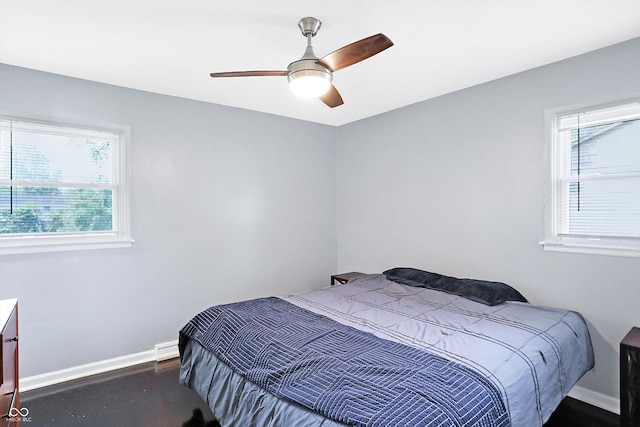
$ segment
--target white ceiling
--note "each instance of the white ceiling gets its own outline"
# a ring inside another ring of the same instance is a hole
[[[640,36],[640,0],[244,0],[0,0],[0,62],[50,72],[132,88],[276,114],[331,125],[340,125]],[[262,77],[211,79],[209,72],[266,69],[285,70],[288,64],[302,56],[306,43],[297,26],[298,20],[306,15],[322,19],[322,26],[313,43],[316,54],[321,57],[340,47],[378,32],[386,34],[394,43],[393,47],[367,60],[335,73],[334,82],[346,104],[331,110],[318,100],[299,99],[289,91],[285,77]]]

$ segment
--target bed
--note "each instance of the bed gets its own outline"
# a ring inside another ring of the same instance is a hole
[[[394,268],[381,274],[361,275],[344,284],[280,298],[270,297],[211,307],[192,318],[179,333],[179,345],[181,361],[180,382],[196,391],[207,403],[222,426],[457,426],[541,427],[575,384],[595,363],[586,321],[577,312],[530,304],[518,291],[503,283],[450,277],[411,268]]]

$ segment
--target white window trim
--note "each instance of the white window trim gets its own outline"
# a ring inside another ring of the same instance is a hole
[[[131,235],[130,190],[130,140],[131,130],[129,126],[109,124],[98,124],[69,119],[45,117],[26,114],[16,115],[9,111],[0,109],[0,118],[4,119],[69,127],[117,133],[119,134],[118,154],[119,168],[119,182],[120,190],[112,208],[119,211],[115,216],[120,222],[116,227],[118,231],[84,233],[80,234],[70,233],[55,233],[39,236],[33,234],[18,236],[0,236],[0,256],[5,255],[85,250],[123,248],[131,247],[134,242]]]
[[[588,103],[567,107],[545,110],[545,128],[546,132],[545,145],[545,214],[544,218],[545,228],[545,240],[538,243],[543,246],[545,251],[630,257],[640,257],[640,242],[636,239],[610,239],[585,237],[585,238],[561,236],[557,229],[556,216],[556,182],[558,178],[556,169],[557,161],[557,136],[558,118],[564,115],[575,114],[585,110],[596,110],[629,103],[640,102],[640,96],[636,94],[632,96],[617,97],[604,102],[596,103]]]

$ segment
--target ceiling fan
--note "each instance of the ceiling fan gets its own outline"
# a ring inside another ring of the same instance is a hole
[[[318,97],[328,106],[332,108],[342,105],[343,101],[340,94],[332,83],[334,72],[357,63],[373,56],[392,46],[392,42],[388,37],[381,33],[368,37],[345,46],[321,58],[317,57],[314,53],[311,41],[320,28],[321,22],[318,18],[306,17],[300,20],[298,24],[303,36],[307,38],[307,46],[302,58],[289,64],[286,70],[268,70],[221,72],[210,73],[211,77],[240,77],[263,76],[286,76],[292,91],[301,97],[312,98]]]

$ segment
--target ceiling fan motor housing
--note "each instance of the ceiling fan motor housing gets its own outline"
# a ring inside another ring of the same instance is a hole
[[[332,72],[327,68],[317,63],[317,59],[301,59],[290,64],[287,68],[289,72],[288,77],[290,82],[293,75],[297,75],[293,78],[298,78],[304,75],[312,75],[324,78],[331,82],[332,80]]]

